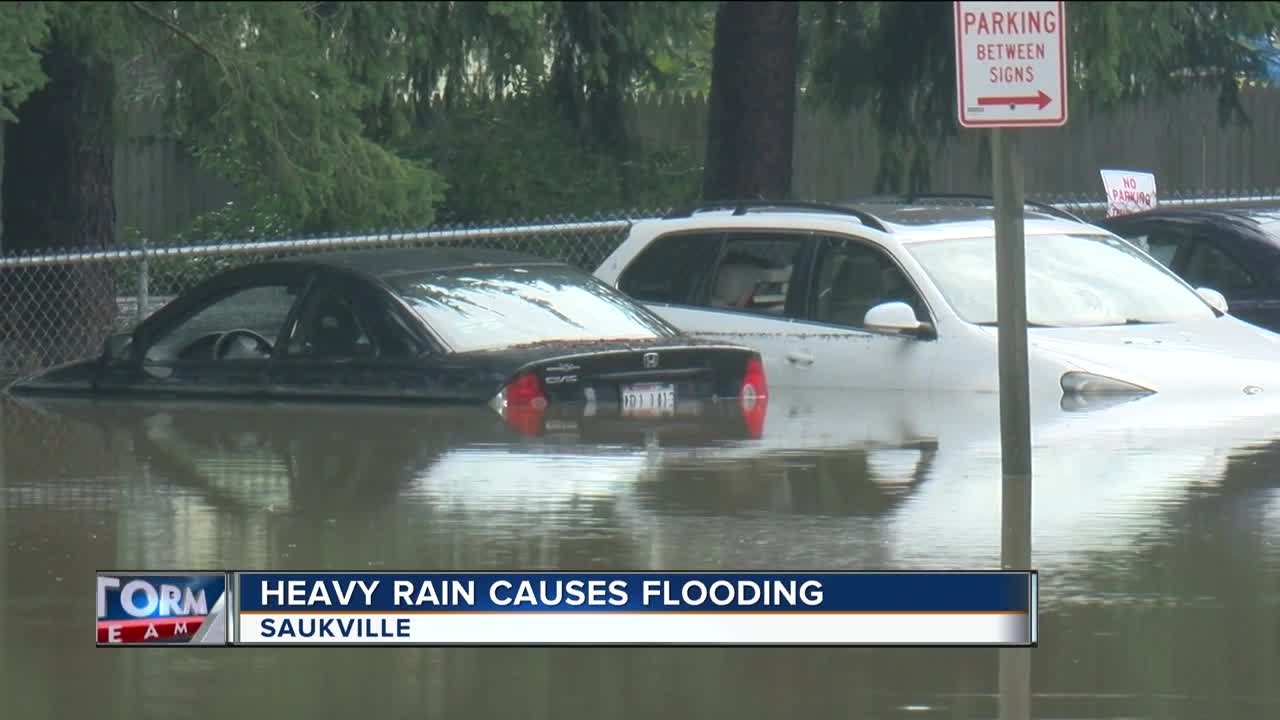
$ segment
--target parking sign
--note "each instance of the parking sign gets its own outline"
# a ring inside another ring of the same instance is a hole
[[[1067,122],[1067,91],[1064,2],[956,2],[954,6],[959,122],[963,127],[1016,127],[1061,126]]]

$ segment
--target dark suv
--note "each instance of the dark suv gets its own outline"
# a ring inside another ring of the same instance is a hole
[[[1207,287],[1218,291],[1226,297],[1231,315],[1280,333],[1280,209],[1262,208],[1167,208],[1109,218],[1097,224],[1143,248],[1194,287]]]

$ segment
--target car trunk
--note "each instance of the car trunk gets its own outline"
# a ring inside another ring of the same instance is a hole
[[[508,381],[493,400],[493,407],[510,415],[527,412],[518,408],[531,408],[540,419],[551,408],[554,415],[603,416],[636,419],[672,419],[702,417],[713,413],[713,408],[730,400],[737,406],[745,393],[747,401],[762,400],[767,393],[765,380],[759,370],[759,356],[748,348],[696,341],[617,343],[556,343],[504,350],[501,354],[510,372]],[[745,381],[750,380],[751,389],[744,390]]]

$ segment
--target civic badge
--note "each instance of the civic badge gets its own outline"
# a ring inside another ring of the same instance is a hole
[[[650,369],[658,367],[659,361],[659,355],[655,352],[648,352],[643,355],[643,368]]]

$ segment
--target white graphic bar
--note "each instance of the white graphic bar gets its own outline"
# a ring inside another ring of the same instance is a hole
[[[690,613],[554,612],[510,612],[364,613],[238,613],[235,645],[509,645],[755,645],[860,646],[912,645],[939,646],[1031,646],[1033,616],[1023,613],[725,613],[705,612]]]

